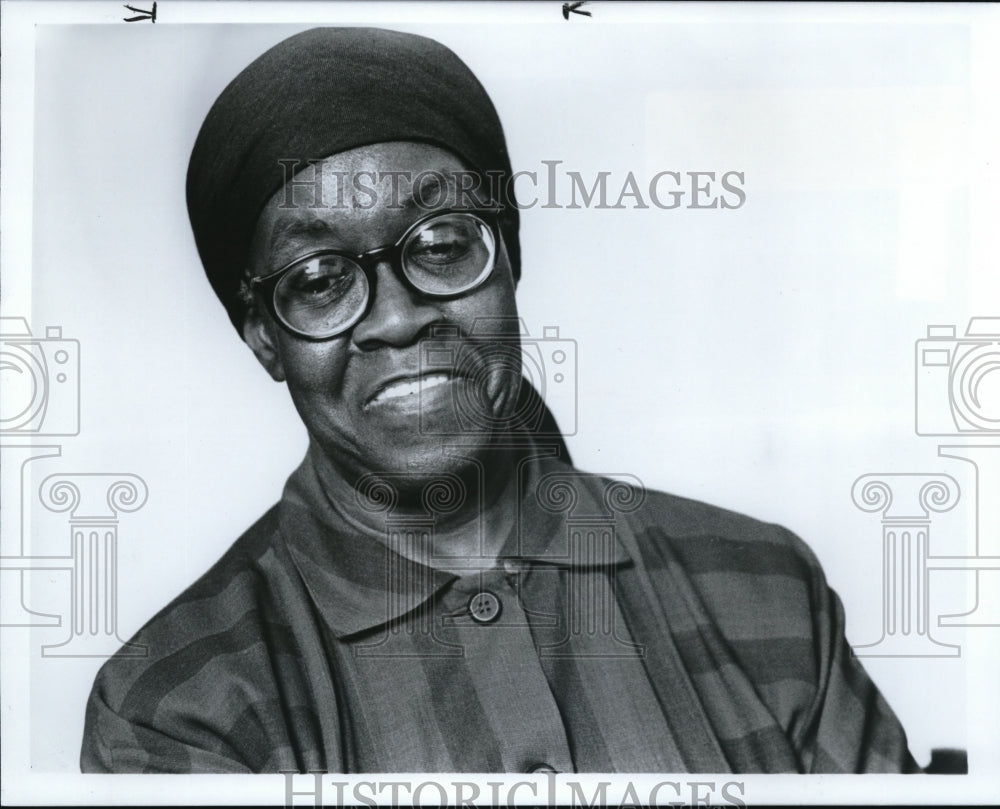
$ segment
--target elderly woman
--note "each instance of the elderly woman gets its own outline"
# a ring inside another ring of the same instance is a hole
[[[88,706],[81,767],[94,772],[491,772],[894,772],[915,770],[901,726],[846,645],[842,609],[809,548],[786,530],[709,506],[575,471],[552,417],[521,375],[515,290],[521,267],[510,161],[497,112],[479,82],[452,52],[430,39],[384,30],[320,28],[292,36],[260,57],[227,86],[204,121],[188,169],[188,205],[195,239],[209,279],[239,333],[273,379],[285,382],[309,436],[308,452],[277,503],[199,580],[149,622],[132,641],[150,652],[136,657],[130,644],[100,670]]]

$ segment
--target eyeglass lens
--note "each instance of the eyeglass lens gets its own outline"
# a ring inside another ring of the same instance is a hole
[[[469,214],[453,213],[439,216],[425,222],[407,236],[400,251],[403,273],[418,290],[431,295],[453,295],[468,291],[482,282],[493,268],[496,246],[492,231],[482,220]],[[304,259],[290,268],[282,277],[274,291],[274,304],[278,315],[296,331],[315,336],[332,335],[353,325],[365,311],[370,293],[368,278],[360,265],[351,258],[334,253],[321,253]]]

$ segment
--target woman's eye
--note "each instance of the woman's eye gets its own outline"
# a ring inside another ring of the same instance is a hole
[[[291,271],[287,276],[283,286],[288,293],[302,297],[315,298],[335,296],[341,293],[351,285],[354,275],[351,264],[339,256],[327,256],[310,260]]]
[[[310,279],[304,279],[299,286],[299,292],[309,295],[316,295],[326,293],[336,285],[337,279],[331,276],[324,276]]]
[[[437,241],[419,245],[415,252],[416,257],[439,261],[445,261],[454,260],[464,255],[467,249],[466,242],[456,239],[452,239],[445,241]]]
[[[409,251],[410,257],[419,262],[426,262],[432,264],[445,264],[463,260],[468,254],[471,246],[474,242],[474,233],[463,223],[439,223],[427,228],[413,243]]]

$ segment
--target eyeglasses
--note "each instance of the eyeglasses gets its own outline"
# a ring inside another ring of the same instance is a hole
[[[321,250],[303,256],[265,276],[249,280],[250,289],[261,294],[272,315],[289,331],[306,339],[323,340],[345,332],[363,318],[375,293],[376,279],[374,268],[380,261],[388,260],[398,278],[409,288],[432,298],[451,298],[470,292],[484,283],[494,269],[499,238],[495,211],[466,212],[447,211],[434,213],[415,222],[396,243],[356,255],[336,250]]]

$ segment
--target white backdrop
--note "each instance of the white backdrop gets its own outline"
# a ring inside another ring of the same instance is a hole
[[[971,316],[1000,315],[999,242],[996,231],[998,112],[995,98],[997,17],[994,9],[773,7],[589,5],[594,17],[562,20],[558,4],[411,6],[260,5],[255,14],[296,16],[305,22],[289,25],[185,25],[181,20],[248,19],[236,5],[162,3],[157,24],[123,24],[107,5],[45,20],[102,23],[22,25],[10,34],[11,5],[4,8],[4,316],[26,316],[36,336],[54,324],[80,345],[80,432],[59,442],[63,455],[33,462],[33,482],[52,472],[125,472],[140,475],[150,488],[146,506],[120,519],[119,633],[124,639],[198,576],[273,502],[305,449],[305,433],[283,388],[271,382],[236,335],[204,278],[187,221],[183,189],[188,155],[204,115],[222,87],[266,47],[313,24],[364,21],[439,38],[468,63],[495,100],[516,169],[544,171],[543,159],[589,178],[608,170],[612,200],[629,170],[642,182],[660,171],[743,171],[746,203],[737,210],[580,210],[535,208],[522,212],[520,310],[533,336],[554,325],[578,356],[576,433],[568,439],[577,466],[594,472],[637,474],[646,484],[785,524],[811,544],[846,606],[851,643],[875,643],[883,632],[880,519],[853,506],[850,486],[870,472],[946,472],[963,488],[963,504],[933,522],[932,553],[960,556],[974,551],[973,467],[937,456],[937,441],[914,434],[914,344],[932,323],[964,327]],[[926,764],[931,747],[968,747],[975,772],[997,748],[977,695],[985,661],[994,661],[1000,629],[931,627],[937,640],[962,646],[960,658],[871,658],[865,665],[905,724],[917,759]],[[29,667],[11,687],[26,689],[20,709],[4,701],[4,755],[11,755],[11,733],[27,730],[17,747],[34,772],[76,773],[85,699],[101,659],[42,658],[38,649],[63,638],[64,628],[6,629],[5,650]],[[965,611],[975,603],[972,572],[931,575],[930,616]],[[65,519],[36,506],[29,517],[32,555],[65,555]],[[68,573],[54,572],[34,582],[31,607],[65,615],[69,609]],[[997,373],[981,390],[1000,409]],[[572,407],[553,402],[559,421],[573,422]]]

